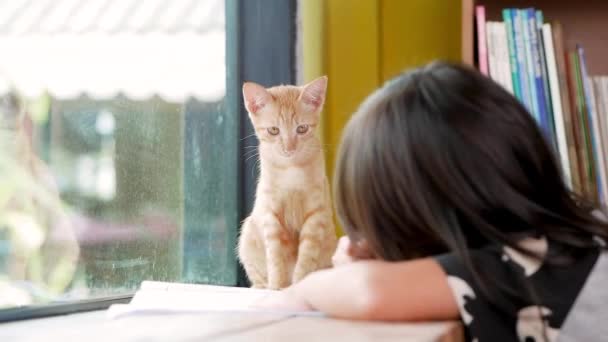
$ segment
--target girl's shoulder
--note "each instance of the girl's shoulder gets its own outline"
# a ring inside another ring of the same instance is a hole
[[[455,252],[434,257],[448,277],[448,283],[458,304],[462,320],[471,339],[477,338],[481,342],[489,340],[497,342],[497,336],[503,336],[505,341],[533,339],[537,341],[544,340],[544,335],[552,340],[558,333],[600,255],[600,248],[592,249],[579,254],[569,263],[561,263],[551,262],[557,248],[544,237],[522,239],[519,245],[541,257],[535,258],[524,254],[510,247],[496,245],[466,252],[470,255],[471,264],[467,266]]]

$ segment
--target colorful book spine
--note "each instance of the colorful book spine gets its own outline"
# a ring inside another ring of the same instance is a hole
[[[477,39],[478,49],[478,60],[479,68],[481,73],[487,76],[489,75],[488,62],[487,46],[486,29],[486,15],[484,6],[476,6],[475,10],[476,14]]]
[[[600,138],[604,153],[608,153],[608,77],[594,77],[594,85],[596,97],[596,104],[598,120],[600,128]],[[604,170],[603,170],[608,178],[608,159],[605,159]],[[608,196],[604,196],[603,206],[608,207]]]
[[[584,131],[579,112],[579,101],[577,101],[576,61],[576,53],[569,51],[564,55],[566,56],[569,97],[569,101],[571,105],[571,119],[576,145],[576,153],[580,174],[579,176],[581,184],[580,195],[588,196],[588,183],[587,179],[588,171],[588,164]]]
[[[538,31],[538,26],[536,22],[536,11],[530,8],[526,9],[527,17],[529,39],[530,43],[529,57],[532,69],[531,70],[531,85],[533,100],[533,105],[538,121],[548,140],[555,147],[555,139],[552,124],[549,119],[544,91],[544,82],[542,72],[542,68]]]
[[[523,23],[524,21],[519,10],[517,9],[511,9],[514,32],[515,48],[517,59],[517,64],[519,83],[523,101],[522,102],[531,114],[531,107],[532,109],[531,103],[526,62],[526,55],[524,45],[524,38],[522,30]]]
[[[500,83],[499,80],[498,64],[496,50],[496,45],[495,22],[490,21],[485,23],[485,29],[487,40],[487,48],[488,70],[488,76],[492,78],[495,82]]]
[[[577,46],[577,50],[579,59],[580,77],[581,87],[583,91],[583,100],[585,104],[588,123],[588,134],[590,146],[590,151],[592,155],[595,174],[596,186],[598,194],[598,200],[602,202],[605,195],[604,189],[606,184],[606,180],[603,173],[604,167],[604,153],[599,142],[599,129],[595,105],[595,101],[590,79],[587,71],[584,51],[581,46]]]
[[[535,26],[535,17],[530,15],[530,9],[519,10],[522,17],[522,30],[524,39],[525,59],[527,79],[530,98],[530,109],[538,124],[542,126],[545,123],[541,121],[539,106],[535,74],[535,60],[534,56],[537,51],[532,49],[534,45],[537,49],[536,41],[531,41],[536,37],[532,35],[534,31],[530,29]]]
[[[542,11],[536,10],[536,18],[538,43],[539,47],[541,74],[543,93],[543,103],[545,106],[545,111],[547,118],[554,140],[555,144],[557,148],[557,142],[555,122],[551,97],[551,93],[549,87],[549,83],[547,65],[547,61],[545,45],[545,40],[543,34],[544,17]]]
[[[566,52],[564,44],[563,30],[560,22],[553,22],[551,27],[553,35],[553,41],[555,52],[555,59],[557,68],[563,115],[566,132],[566,137],[568,145],[568,153],[570,164],[572,179],[572,188],[574,192],[580,195],[584,194],[583,181],[582,182],[581,156],[578,155],[577,128],[574,113],[570,99],[571,93],[569,89],[570,76],[566,56]]]
[[[486,28],[488,52],[489,70],[489,74],[493,80],[502,86],[506,90],[513,94],[513,85],[510,71],[508,50],[507,35],[505,25],[503,22],[496,22],[490,21],[486,23]]]
[[[608,202],[608,185],[606,181],[608,178],[608,160],[606,154],[608,151],[608,146],[606,143],[606,122],[606,115],[601,87],[601,81],[600,77],[589,77],[589,81],[591,89],[592,99],[594,102],[594,119],[596,131],[595,137],[598,150],[601,168],[597,171],[601,173],[603,181],[602,186],[602,192],[604,196],[600,198],[601,204],[605,206]]]
[[[513,92],[516,97],[523,103],[523,96],[522,96],[518,72],[517,52],[514,34],[514,29],[512,16],[511,9],[503,9],[502,14],[506,29],[507,33],[507,39],[509,58],[509,63],[513,88]]]
[[[500,82],[506,90],[512,94],[514,94],[512,78],[510,73],[508,45],[507,34],[506,26],[504,22],[496,22],[494,26],[496,42],[495,44],[497,60],[497,64],[500,80]]]
[[[595,175],[593,149],[589,133],[590,129],[588,117],[586,113],[586,104],[581,73],[580,62],[578,51],[571,51],[571,59],[573,62],[573,74],[575,83],[574,87],[575,93],[575,98],[582,144],[580,151],[584,156],[585,160],[584,171],[585,169],[586,192],[588,199],[596,202],[598,201],[596,176]]]
[[[566,130],[566,120],[563,113],[561,99],[560,88],[557,65],[555,48],[553,42],[553,36],[552,29],[550,24],[542,24],[542,30],[547,69],[548,81],[551,94],[552,106],[554,117],[558,152],[564,178],[568,188],[572,190],[573,186],[569,152]]]

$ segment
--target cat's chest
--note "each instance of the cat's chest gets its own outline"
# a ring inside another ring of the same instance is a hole
[[[279,170],[273,170],[273,172],[263,172],[258,189],[258,196],[256,199],[256,206],[261,210],[269,209],[276,215],[285,228],[294,232],[299,232],[310,212],[328,206],[327,199],[329,197],[324,195],[326,190],[325,180],[320,170],[293,167]]]
[[[294,231],[300,231],[308,208],[308,199],[306,193],[299,191],[287,191],[282,194],[280,204],[282,210],[279,211],[282,217],[282,220],[287,229]]]
[[[285,191],[293,192],[297,192],[305,190],[311,186],[314,181],[311,176],[307,171],[309,170],[293,167],[282,170],[274,175],[274,179],[272,180],[276,187]]]

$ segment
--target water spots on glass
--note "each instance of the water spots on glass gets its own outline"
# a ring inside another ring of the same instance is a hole
[[[235,284],[236,261],[233,253],[237,226],[236,169],[238,132],[237,113],[227,113],[222,99],[185,98],[182,102],[170,101],[158,96],[135,97],[121,93],[101,99],[84,93],[71,98],[41,98],[21,108],[19,103],[28,104],[26,99],[0,97],[0,127],[11,130],[12,140],[0,138],[0,193],[7,196],[12,204],[10,211],[0,204],[0,285],[24,291],[29,303],[57,298],[75,299],[134,291],[143,280],[191,281],[221,284]],[[29,222],[29,237],[57,237],[57,241],[32,244],[26,249],[17,238],[5,217],[12,217],[12,222]],[[216,70],[225,70],[224,59],[200,60],[202,66],[211,66]],[[209,19],[215,22],[224,15],[199,16],[198,25]],[[22,113],[28,126],[4,122],[18,119]],[[0,305],[11,306],[11,300],[0,293]],[[223,14],[224,1],[218,0],[213,7]],[[9,177],[5,165],[10,165],[13,175]],[[35,113],[27,114],[26,108],[35,108]],[[121,58],[111,58],[113,63],[120,63]],[[191,34],[205,34],[204,29]],[[172,71],[155,68],[160,73]],[[19,127],[31,127],[26,132]],[[12,179],[23,179],[21,184]],[[19,261],[14,255],[24,256]]]

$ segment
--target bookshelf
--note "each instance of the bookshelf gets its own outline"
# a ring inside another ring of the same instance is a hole
[[[515,95],[530,112],[554,149],[559,160],[566,183],[574,192],[599,205],[608,206],[608,31],[605,26],[608,19],[608,0],[462,0],[462,35],[461,40],[463,62],[474,66]]]
[[[566,49],[573,49],[577,43],[584,46],[587,59],[587,64],[590,74],[599,75],[608,75],[608,0],[462,0],[463,18],[462,40],[463,44],[463,61],[473,65],[474,51],[474,32],[473,13],[475,5],[482,5],[486,7],[487,20],[494,20],[501,21],[501,10],[505,8],[516,7],[520,8],[533,7],[543,11],[546,20],[551,21],[557,20],[562,23]]]

